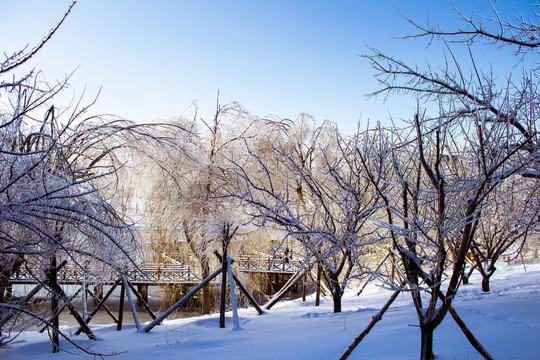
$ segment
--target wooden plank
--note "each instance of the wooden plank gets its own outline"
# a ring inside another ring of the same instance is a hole
[[[125,286],[123,282],[121,282],[121,287],[119,309],[118,322],[117,327],[117,331],[119,331],[122,329],[123,315],[124,302],[125,292]]]

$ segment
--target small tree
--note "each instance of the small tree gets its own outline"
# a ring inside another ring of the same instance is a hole
[[[514,258],[519,256],[528,236],[534,232],[538,225],[540,211],[538,181],[519,177],[512,177],[504,182],[498,189],[492,193],[487,202],[489,205],[483,209],[483,213],[478,226],[477,234],[471,245],[471,250],[475,263],[467,276],[476,268],[482,277],[482,291],[490,292],[490,285],[489,280],[496,270],[496,264],[503,255]]]

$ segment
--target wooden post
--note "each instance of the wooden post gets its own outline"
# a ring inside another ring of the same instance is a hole
[[[96,307],[99,306],[103,307],[103,308],[107,313],[113,320],[116,323],[118,323],[118,319],[116,317],[112,312],[105,304],[106,303],[102,302],[103,298],[103,295],[100,300],[99,297],[90,290],[90,288],[87,288],[87,292],[94,298],[94,300],[98,302],[98,306],[97,304]],[[85,319],[89,317],[88,315]],[[93,312],[95,310],[94,308]]]
[[[148,285],[144,284],[138,284],[137,287],[138,292],[141,296],[141,297],[147,304],[148,300],[149,289]]]
[[[374,275],[372,274],[370,274],[367,279],[366,281],[358,291],[356,294],[358,296],[361,294],[367,285],[374,277]],[[381,267],[388,258],[390,255],[390,251],[373,272],[374,273],[376,273]],[[393,275],[392,278],[393,280]]]
[[[264,312],[259,305],[253,296],[246,288],[239,279],[233,271],[232,276],[239,288],[244,294],[248,299],[250,303],[254,306],[257,311],[259,315],[262,315]]]
[[[233,276],[232,275],[232,271],[230,266],[231,260],[230,256],[228,256],[228,267],[229,279],[231,298],[233,310],[233,317],[234,329],[238,329],[240,328],[238,316],[237,302],[235,292],[234,285],[234,281],[231,280]]]
[[[338,360],[343,360],[347,359],[352,352],[356,347],[363,339],[369,332],[377,322],[381,320],[383,315],[397,297],[401,291],[401,289],[399,289],[394,292],[390,298],[385,304],[381,310],[376,315],[372,317],[372,320],[360,335],[355,338],[353,342],[346,350]],[[401,285],[404,286],[405,282]]]
[[[302,278],[302,301],[305,302],[306,300],[306,276],[305,274]]]
[[[125,286],[123,282],[121,284],[120,298],[119,309],[118,322],[117,327],[117,331],[119,331],[122,329],[123,315],[124,302],[125,292]]]
[[[220,329],[225,327],[225,312],[226,290],[228,261],[227,248],[230,241],[236,232],[238,228],[237,226],[231,233],[230,230],[230,223],[224,223],[222,230],[222,266],[221,277],[222,281],[221,286],[220,311],[219,325]]]
[[[391,268],[391,277],[392,281],[394,280],[395,276],[395,271],[396,273],[395,266],[395,260],[393,252],[389,248],[389,254],[391,258],[392,267]],[[396,249],[395,243],[393,246],[394,250]]]
[[[76,308],[62,289],[57,283],[55,287],[49,284],[47,284],[51,289],[52,291],[56,292],[61,299],[67,303],[67,306],[70,311],[72,315],[82,328],[82,329],[87,335],[90,340],[97,340],[96,336],[92,332],[81,316]]]
[[[297,282],[301,280],[306,271],[305,269],[301,269],[290,278],[289,280],[274,296],[264,307],[268,310],[280,300]]]
[[[48,320],[49,323],[52,323],[53,319],[53,316],[57,314],[60,315],[62,312],[67,306],[67,302],[64,302],[58,309]],[[70,301],[74,300],[79,294],[82,290],[82,287],[81,287],[70,297]],[[42,333],[47,329],[48,325],[44,325],[39,332]]]
[[[231,271],[232,277],[240,289],[248,299],[250,302],[256,309],[260,316],[264,313],[264,312],[256,301],[253,296],[246,288],[242,283],[235,273]],[[220,262],[222,261],[222,258],[220,254],[215,250],[214,249],[214,253]],[[234,263],[234,259],[230,257],[229,258],[229,268]]]
[[[82,328],[82,329],[87,335],[90,340],[95,340],[97,339],[80,315],[68,296],[65,293],[57,283],[51,283],[51,272],[57,272],[68,262],[65,260],[56,267],[47,269],[45,279],[17,303],[19,305],[23,305],[33,297],[40,290],[43,285],[47,286],[52,293],[65,302],[72,315]],[[0,329],[14,315],[11,309],[0,321]]]
[[[42,287],[42,284],[46,282],[48,280],[43,280],[42,282],[35,287],[24,297],[19,301],[17,302],[16,306],[21,306],[31,299],[33,296],[37,294]],[[12,318],[14,314],[12,309],[10,309],[0,320],[0,329]]]
[[[227,272],[228,274],[227,268],[228,264],[227,257],[227,246],[225,242],[223,242],[222,270],[221,273],[221,283],[220,310],[219,325],[220,329],[225,327],[225,310],[226,292]]]
[[[125,290],[128,300],[129,304],[130,304],[133,316],[137,330],[140,330],[141,326],[136,309],[135,303],[134,302],[132,298],[130,289],[128,285],[128,282],[124,274],[122,274],[123,286]]]
[[[87,279],[83,278],[82,283],[83,290],[82,294],[83,310],[83,318],[85,318],[86,317],[88,313],[87,300],[87,295],[88,289],[87,285],[86,280]]]
[[[48,274],[44,279],[16,304],[17,306],[21,306],[28,302],[32,297],[36,295],[43,286],[43,285],[48,283]],[[0,320],[0,329],[14,316],[14,312],[11,308]],[[57,271],[61,269],[67,262],[65,259],[61,264],[56,267]]]
[[[53,314],[51,324],[52,324],[51,335],[52,349],[52,353],[57,353],[60,351],[59,340],[59,335],[58,331],[59,327],[59,318],[58,307],[59,307],[57,294],[54,290],[51,294],[51,309]],[[53,254],[51,257],[50,269],[48,274],[49,278],[48,284],[54,289],[58,286],[57,281],[57,265],[56,256]]]
[[[96,299],[98,302],[102,300],[100,299],[103,299],[104,293],[104,284],[101,283],[99,284],[94,285],[94,291],[96,295]]]

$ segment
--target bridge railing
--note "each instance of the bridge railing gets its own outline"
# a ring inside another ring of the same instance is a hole
[[[135,284],[168,284],[191,283],[198,283],[202,281],[200,267],[178,263],[145,263],[139,266],[139,269],[133,268],[127,269],[124,273],[129,281]],[[270,256],[239,255],[235,262],[238,271],[246,272],[287,273],[293,274],[298,271],[301,266],[301,262],[295,259],[277,258]],[[57,274],[59,284],[79,284],[83,281],[90,283],[111,283],[117,280],[119,275],[111,270],[111,272],[94,276],[76,265],[68,264]],[[38,279],[43,279],[45,274],[42,268],[35,267],[30,269],[22,268],[10,278],[10,283],[15,284],[27,284],[36,283]]]
[[[76,284],[80,283],[82,279],[86,279],[89,282],[96,280],[99,276],[93,276],[79,267],[67,264],[58,272],[57,277],[59,283],[66,284]],[[20,269],[11,276],[9,281],[14,284],[31,284],[36,283],[38,279],[41,280],[45,277],[45,268],[41,267],[25,267]]]
[[[264,272],[287,273],[296,273],[301,266],[301,262],[294,259],[274,258],[270,257],[246,255],[240,255],[237,260],[236,265],[240,271],[249,272]]]
[[[161,264],[145,263],[137,269],[133,267],[126,270],[124,273],[129,281],[135,284],[140,283],[172,284],[185,283],[198,283],[202,280],[198,269],[189,265],[169,264]],[[114,282],[118,278],[119,274],[112,272],[97,276],[93,276],[79,267],[71,265],[66,265],[62,270],[58,272],[57,279],[60,284],[79,284],[84,280],[90,283]],[[10,278],[10,283],[15,284],[27,284],[36,283],[38,279],[42,280],[45,275],[43,268],[22,268]]]
[[[146,263],[141,266],[142,273],[132,268],[127,274],[131,281],[135,283],[140,282],[153,283],[151,282],[160,283],[198,283],[202,280],[200,270],[196,267],[190,266],[190,265],[162,263]]]

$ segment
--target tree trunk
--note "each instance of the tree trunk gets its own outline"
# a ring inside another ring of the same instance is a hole
[[[341,290],[339,286],[336,286],[336,287],[333,292],[333,297],[334,313],[338,313],[342,311],[341,308],[342,298],[342,294]]]
[[[320,304],[321,283],[321,267],[319,263],[317,266],[316,291],[315,304],[315,306],[319,306]]]
[[[431,360],[435,358],[433,351],[433,328],[423,325],[420,326],[421,332],[421,353],[420,360]]]
[[[115,330],[119,331],[122,329],[123,317],[124,300],[125,296],[125,287],[123,282],[122,281],[121,286],[120,297],[118,318],[117,329]]]
[[[227,269],[228,265],[227,254],[227,248],[224,242],[223,249],[222,261],[221,280],[221,284],[220,305],[219,328],[225,328],[225,315],[226,305],[225,303],[226,299],[226,293],[227,273],[228,273]]]
[[[202,290],[202,296],[201,313],[202,315],[209,314],[210,312],[210,290],[209,286],[205,286]],[[208,262],[205,263],[201,265],[202,269],[202,278],[204,279],[208,277],[210,273]]]
[[[468,284],[470,276],[471,276],[474,271],[477,267],[478,266],[475,262],[474,264],[472,264],[468,272],[466,271],[464,271],[463,278],[462,277],[463,284]]]
[[[338,279],[338,275],[335,273],[331,272],[329,275],[332,294],[334,309],[334,313],[338,313],[341,312],[341,302],[343,293]]]
[[[490,292],[490,280],[489,276],[483,276],[482,279],[482,291],[485,292]]]
[[[22,257],[17,257],[13,261],[11,257],[7,257],[3,259],[3,264],[0,264],[0,302],[5,302],[5,299],[11,295],[9,280],[13,274],[17,272],[23,263]]]

